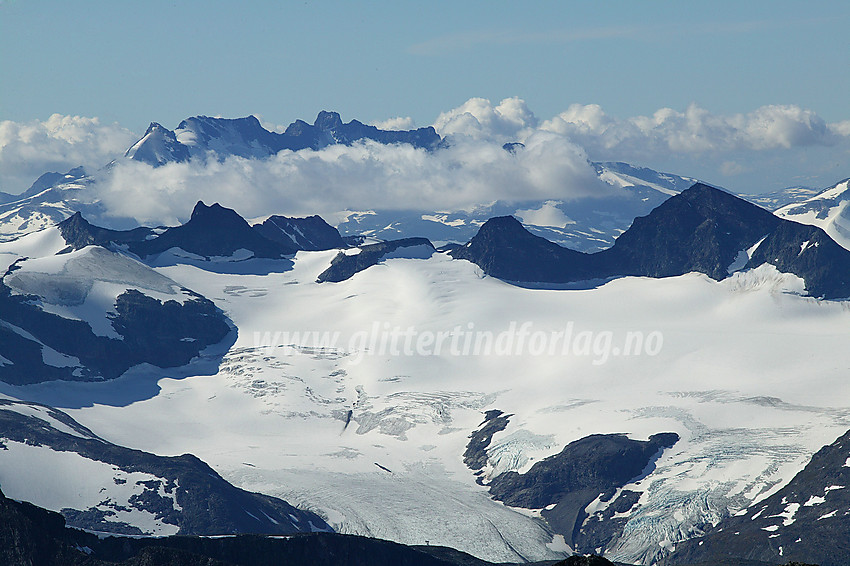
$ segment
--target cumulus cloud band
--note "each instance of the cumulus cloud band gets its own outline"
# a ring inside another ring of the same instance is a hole
[[[98,118],[92,118],[54,114],[45,121],[17,122],[7,120],[0,122],[0,191],[18,193],[26,189],[42,174],[49,171],[64,172],[81,165],[90,170],[98,169],[122,153],[137,139],[137,135],[117,124],[102,124]]]
[[[844,163],[850,148],[850,121],[829,124],[810,110],[791,105],[768,105],[744,114],[718,115],[693,104],[683,111],[663,107],[651,115],[620,119],[609,115],[597,104],[574,104],[550,120],[539,120],[521,98],[508,98],[495,105],[483,98],[474,98],[438,116],[433,126],[448,140],[446,147],[430,152],[403,145],[383,145],[372,142],[329,146],[320,150],[284,151],[267,159],[200,159],[156,168],[125,159],[98,173],[91,200],[100,200],[113,215],[134,218],[143,224],[172,224],[184,219],[197,200],[218,201],[250,217],[271,214],[332,214],[345,210],[396,209],[441,211],[466,209],[495,201],[567,201],[578,198],[610,195],[615,189],[599,181],[590,161],[623,161],[700,178],[722,185],[728,180],[759,183],[762,191],[796,184],[795,174],[811,182],[819,176],[846,177],[848,172],[824,168],[824,163]],[[103,124],[96,118],[54,115],[44,122],[0,122],[0,190],[19,193],[46,171],[64,171],[82,164],[92,172],[118,156],[138,137],[116,124]],[[392,118],[379,125],[385,128],[408,128],[413,122],[408,118]],[[505,142],[522,142],[510,152],[501,148]]]

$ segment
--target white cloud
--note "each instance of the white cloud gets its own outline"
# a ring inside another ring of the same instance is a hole
[[[840,125],[832,128],[814,112],[792,105],[771,105],[761,107],[749,113],[729,116],[714,114],[693,103],[683,112],[668,108],[659,109],[651,116],[640,116],[623,119],[616,119],[606,114],[600,106],[574,104],[557,116],[542,123],[539,128],[563,134],[586,148],[590,154],[618,155],[620,159],[656,154],[665,151],[683,154],[695,154],[709,152],[733,152],[745,150],[767,150],[814,146],[828,146],[836,144],[850,128]]]
[[[410,117],[394,117],[386,120],[373,122],[371,125],[383,130],[410,130],[417,129],[414,120]]]
[[[284,151],[266,160],[231,158],[222,161],[175,163],[156,168],[124,159],[109,171],[105,171],[94,189],[114,216],[134,218],[142,224],[172,224],[186,219],[196,201],[217,202],[235,209],[248,218],[272,213],[298,215],[311,214],[331,215],[342,210],[394,209],[455,210],[500,200],[549,199],[564,200],[609,194],[613,189],[598,180],[582,150],[558,134],[539,132],[529,136],[525,147],[513,154],[492,143],[468,139],[460,140],[449,148],[431,152],[404,145],[387,146],[373,142],[330,146],[321,150]]]
[[[54,114],[45,121],[20,122],[0,121],[0,191],[17,193],[26,189],[42,174],[49,171],[65,172],[74,167],[82,165],[89,170],[95,170],[123,153],[139,136],[116,124],[101,124],[98,118],[92,118]]]
[[[277,133],[284,133],[288,125],[282,125],[267,121],[262,114],[256,113],[252,115],[257,118],[260,123],[262,127],[269,131]]]
[[[528,136],[538,125],[537,119],[522,99],[514,97],[502,100],[499,105],[493,106],[489,100],[481,98],[472,98],[459,107],[440,114],[434,124],[435,129],[442,135],[461,135],[479,139],[487,139],[503,143]]]
[[[833,133],[839,136],[850,137],[850,120],[846,120],[840,122],[829,124],[828,126]]]
[[[702,179],[745,192],[774,189],[795,184],[825,186],[850,174],[843,169],[850,146],[850,121],[828,124],[813,111],[794,106],[764,106],[746,114],[717,115],[694,104],[682,111],[663,108],[650,115],[622,119],[609,115],[597,104],[574,104],[550,120],[540,121],[521,98],[508,98],[495,105],[486,99],[475,98],[438,116],[434,126],[451,141],[448,147],[429,152],[404,145],[385,146],[370,141],[349,146],[331,146],[318,151],[282,152],[266,160],[234,158],[165,165],[158,168],[120,158],[114,168],[100,172],[93,190],[116,217],[131,217],[144,224],[173,224],[186,219],[196,201],[220,202],[251,218],[272,214],[331,214],[344,210],[393,209],[454,210],[498,201],[561,201],[609,194],[613,189],[599,181],[588,161],[617,160]],[[64,171],[81,164],[94,171],[122,153],[137,137],[119,125],[102,125],[97,119],[55,115],[43,123],[0,122],[0,187],[20,191],[47,170]],[[413,127],[412,120],[398,117],[376,124],[380,127]],[[509,153],[501,148],[506,141],[521,141],[524,145]]]

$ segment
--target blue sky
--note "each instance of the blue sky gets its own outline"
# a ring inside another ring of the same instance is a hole
[[[744,116],[768,105],[785,105],[811,111],[827,125],[850,120],[846,93],[850,91],[850,3],[840,1],[585,2],[403,2],[156,1],[138,2],[0,0],[0,121],[23,123],[46,120],[52,115],[97,117],[102,124],[117,123],[138,136],[152,120],[173,128],[185,117],[202,114],[234,117],[256,114],[271,124],[284,125],[299,118],[311,121],[320,109],[338,110],[344,118],[375,122],[398,116],[411,118],[417,126],[433,125],[440,115],[478,96],[497,104],[505,98],[520,97],[540,122],[551,119],[575,104],[600,106],[611,120],[630,120],[668,107],[684,114],[691,104],[715,116]],[[719,184],[741,164],[734,159],[714,156],[711,166],[659,154],[643,157],[642,166],[695,168],[673,172],[710,177]],[[846,153],[825,155],[820,142],[810,168],[841,167]],[[793,183],[791,170],[763,182],[758,191]],[[618,158],[615,153],[590,154],[590,158]],[[810,171],[796,177],[822,182]],[[755,175],[731,181],[754,184]],[[624,151],[623,161],[635,157]]]
[[[691,102],[718,113],[746,112],[766,104],[794,104],[814,110],[827,121],[850,119],[844,94],[850,90],[850,53],[846,28],[850,21],[850,3],[844,2],[500,2],[281,2],[163,1],[119,2],[7,0],[0,5],[0,48],[2,54],[1,118],[15,120],[44,119],[53,113],[98,116],[136,130],[155,120],[173,128],[182,118],[198,114],[237,116],[258,113],[280,124],[312,116],[322,109],[337,109],[350,119],[377,120],[399,115],[413,117],[417,124],[431,124],[438,114],[476,96],[496,100],[518,95],[539,115],[548,119],[574,102],[598,104],[617,117],[647,114],[665,106],[683,110]]]

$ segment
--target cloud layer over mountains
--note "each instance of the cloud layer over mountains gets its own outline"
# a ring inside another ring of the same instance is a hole
[[[130,216],[143,223],[171,223],[184,219],[197,200],[218,201],[236,208],[248,217],[274,213],[304,214],[376,208],[453,209],[469,207],[497,200],[568,199],[609,194],[612,188],[599,182],[588,161],[618,160],[699,178],[737,190],[758,192],[793,185],[825,186],[849,175],[843,165],[850,150],[850,121],[829,124],[812,111],[791,105],[768,105],[744,114],[720,115],[693,104],[683,111],[663,107],[651,116],[613,117],[596,104],[574,104],[553,118],[539,119],[519,97],[495,103],[475,97],[435,118],[434,127],[450,141],[449,147],[430,152],[406,146],[387,146],[371,142],[295,152],[285,151],[265,160],[235,158],[169,164],[159,168],[119,159],[114,167],[96,172],[98,197],[116,214]],[[43,122],[0,122],[0,190],[16,193],[25,189],[43,172],[62,172],[82,164],[92,173],[119,156],[139,137],[117,124],[103,124],[96,118],[54,115]],[[376,124],[387,129],[412,128],[413,119],[398,116]],[[526,145],[512,153],[501,148],[503,143],[518,141]]]
[[[26,189],[42,174],[49,171],[64,172],[81,165],[92,171],[101,167],[124,152],[140,136],[117,124],[104,124],[97,118],[53,114],[45,121],[20,122],[0,121],[0,191],[17,193]]]
[[[390,146],[369,141],[348,146],[334,145],[319,150],[283,151],[270,158],[262,160],[231,157],[222,162],[214,160],[173,163],[155,168],[143,163],[123,163],[105,174],[99,184],[100,197],[114,214],[136,218],[141,223],[171,223],[185,216],[199,198],[233,207],[245,216],[254,217],[280,212],[297,215],[318,213],[327,216],[344,209],[358,211],[373,209],[454,210],[500,199],[513,200],[567,199],[608,194],[614,189],[598,180],[583,151],[562,136],[538,132],[528,138],[526,147],[514,154],[506,151],[500,145],[477,140],[460,140],[449,148],[430,152],[407,145]]]

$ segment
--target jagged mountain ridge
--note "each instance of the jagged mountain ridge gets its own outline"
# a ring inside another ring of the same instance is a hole
[[[629,229],[617,238],[613,247],[593,254],[587,254],[563,248],[527,232],[516,219],[505,217],[489,220],[468,244],[451,252],[454,258],[471,260],[489,274],[510,281],[532,283],[566,284],[624,276],[667,277],[697,271],[719,280],[739,269],[750,269],[769,262],[781,271],[797,275],[805,280],[808,293],[813,296],[835,299],[850,297],[850,253],[832,240],[823,230],[782,219],[729,193],[701,184],[696,185],[669,199],[646,216],[636,218]]]
[[[173,132],[154,121],[140,139],[127,150],[124,157],[156,166],[160,166],[170,162],[184,162],[194,158],[205,158],[209,152],[221,159],[231,156],[250,158],[266,158],[283,150],[298,151],[304,149],[317,150],[332,144],[350,144],[362,140],[370,140],[385,144],[404,143],[420,148],[432,150],[438,147],[443,140],[432,127],[406,131],[389,131],[366,125],[356,120],[344,124],[337,112],[321,111],[312,125],[300,120],[289,125],[282,134],[264,129],[255,116],[231,119],[196,116],[182,121]]]
[[[156,229],[141,227],[127,231],[111,230],[92,225],[79,212],[57,225],[70,249],[78,250],[90,245],[106,247],[121,247],[141,258],[153,256],[174,248],[206,258],[231,256],[240,250],[247,250],[254,258],[279,259],[300,250],[317,251],[347,247],[339,233],[319,216],[300,218],[272,216],[261,224],[251,225],[233,209],[226,208],[217,203],[208,206],[201,200],[195,206],[187,223],[176,226]]]

